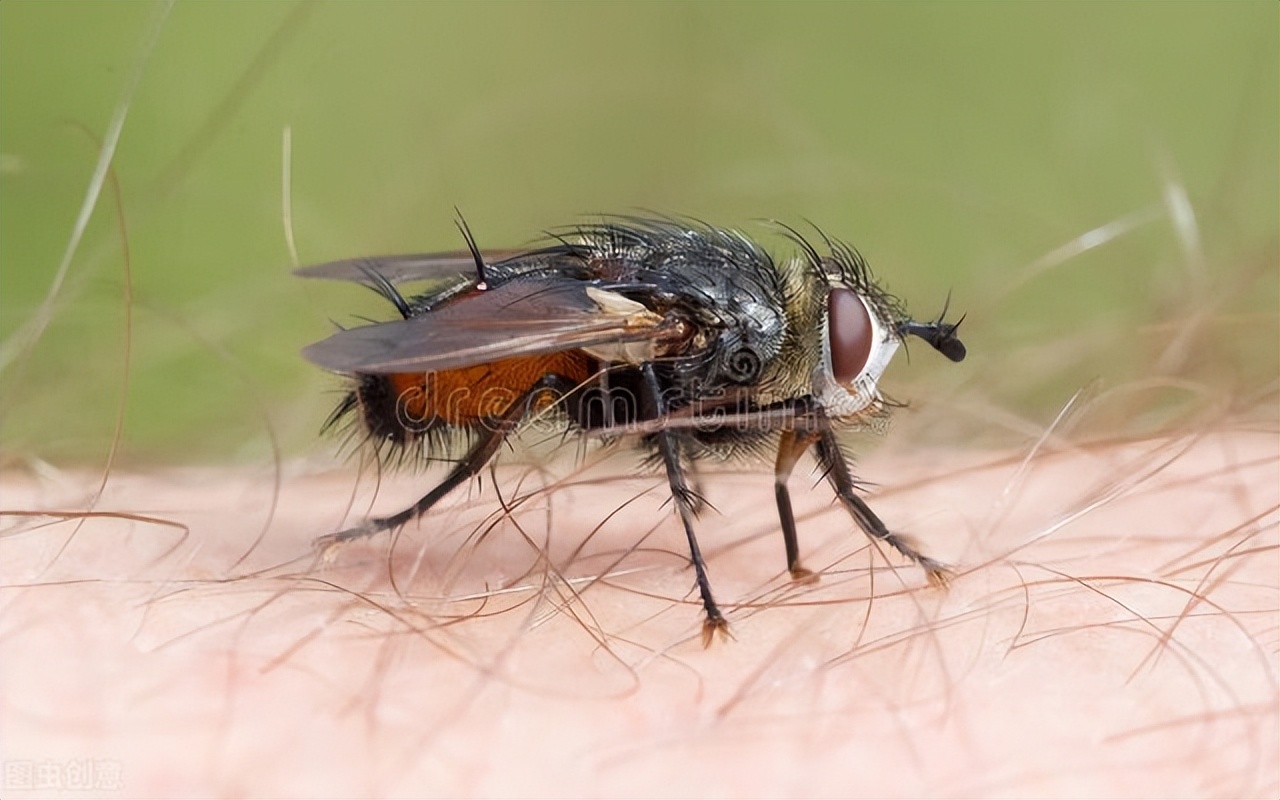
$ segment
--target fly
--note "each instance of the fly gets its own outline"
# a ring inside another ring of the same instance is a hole
[[[796,582],[813,578],[802,564],[787,480],[798,460],[811,448],[836,495],[862,530],[920,566],[933,584],[946,583],[947,568],[889,529],[859,495],[836,430],[867,424],[889,412],[876,384],[904,339],[917,336],[954,363],[966,357],[954,322],[913,320],[898,300],[877,286],[864,259],[850,246],[819,232],[817,243],[783,225],[798,253],[780,262],[742,233],[676,218],[621,218],[582,225],[551,236],[544,246],[518,251],[482,252],[461,219],[458,224],[469,249],[465,252],[352,259],[303,268],[297,275],[366,283],[394,305],[402,319],[342,330],[302,351],[309,361],[350,378],[352,387],[327,424],[354,417],[382,452],[439,457],[461,440],[466,449],[444,480],[409,508],[321,539],[327,546],[397,528],[425,513],[482,469],[524,419],[553,412],[586,436],[632,436],[664,471],[687,539],[704,613],[703,644],[728,627],[715,600],[693,525],[702,504],[686,475],[692,461],[775,452],[774,488],[789,573]],[[406,297],[399,283],[426,281],[426,291]]]

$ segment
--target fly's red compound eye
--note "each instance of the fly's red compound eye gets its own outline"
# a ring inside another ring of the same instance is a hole
[[[856,292],[843,288],[833,288],[828,294],[828,332],[833,378],[842,385],[850,385],[864,369],[870,356],[874,340],[874,329],[868,308]]]

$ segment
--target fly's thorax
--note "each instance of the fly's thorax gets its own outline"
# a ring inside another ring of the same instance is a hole
[[[682,264],[677,274],[663,272],[667,290],[650,296],[655,309],[672,323],[672,330],[680,333],[665,350],[666,364],[677,387],[691,398],[705,398],[722,391],[759,387],[785,345],[789,327],[783,288],[773,262],[761,259],[726,263]]]
[[[717,338],[713,369],[718,379],[724,383],[740,386],[755,386],[760,382],[768,365],[774,361],[782,348],[787,330],[785,311],[780,298],[762,298],[753,296],[738,298],[728,306],[728,323]]]
[[[817,278],[801,259],[791,259],[779,265],[782,293],[783,324],[784,330],[775,356],[767,362],[758,382],[757,401],[761,406],[791,400],[811,394],[811,373],[821,363],[822,346],[819,340],[825,312],[826,284]]]

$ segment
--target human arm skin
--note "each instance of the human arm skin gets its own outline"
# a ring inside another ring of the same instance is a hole
[[[375,538],[317,560],[310,542],[341,524],[353,490],[349,473],[285,478],[222,471],[115,476],[99,507],[187,525],[181,529],[110,515],[20,529],[50,517],[9,517],[0,548],[4,608],[0,631],[0,705],[7,797],[67,795],[54,787],[28,791],[14,782],[42,764],[47,778],[85,759],[119,769],[115,796],[258,795],[1276,796],[1277,792],[1277,439],[1275,431],[1241,427],[1190,436],[1047,450],[1002,452],[882,452],[860,464],[859,473],[882,486],[868,500],[889,524],[958,566],[949,590],[929,589],[916,569],[873,551],[820,482],[801,467],[793,481],[804,564],[822,576],[816,584],[792,585],[786,577],[768,473],[702,476],[713,510],[700,516],[699,536],[734,639],[700,646],[700,609],[675,519],[652,478],[597,480],[629,470],[615,461],[543,493],[527,469],[498,467],[503,503],[528,498],[505,516],[491,477],[396,539]],[[1,479],[5,510],[67,508],[77,486],[9,474]],[[378,510],[412,499],[432,477],[405,475],[379,487]]]

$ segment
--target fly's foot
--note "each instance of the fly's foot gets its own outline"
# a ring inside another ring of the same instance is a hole
[[[819,579],[818,574],[804,567],[797,565],[790,570],[790,575],[793,583],[797,585],[809,585],[816,584]]]
[[[727,620],[717,612],[713,614],[709,613],[702,626],[702,642],[704,649],[710,647],[717,634],[726,642],[732,639]]]
[[[880,537],[913,562],[919,565],[924,571],[930,585],[937,588],[946,588],[955,575],[949,566],[922,553],[908,542],[906,538],[900,535],[890,533]]]
[[[925,572],[929,584],[936,588],[946,589],[954,577],[954,572],[949,566],[929,557],[921,556],[917,561]]]
[[[335,533],[319,537],[314,541],[314,546],[322,561],[329,563],[333,561],[339,548],[344,544],[351,541],[368,537],[380,532],[386,528],[377,524],[377,520],[371,520],[361,525]]]

